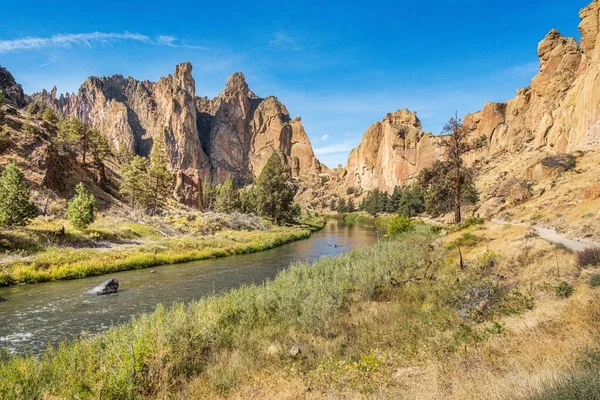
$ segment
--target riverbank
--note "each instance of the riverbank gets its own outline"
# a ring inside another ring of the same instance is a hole
[[[74,279],[136,269],[263,251],[294,241],[310,237],[311,233],[324,227],[326,220],[317,217],[307,218],[297,225],[283,226],[274,226],[263,220],[251,216],[237,215],[196,214],[192,217],[149,220],[145,222],[135,222],[113,217],[101,218],[84,233],[70,228],[67,221],[37,219],[25,231],[4,231],[0,233],[0,245],[5,247],[6,254],[0,262],[0,286]]]
[[[8,357],[0,362],[0,398],[270,398],[297,397],[455,399],[548,398],[556,387],[572,391],[583,382],[594,391],[600,388],[597,381],[571,378],[571,371],[584,371],[585,360],[598,360],[599,292],[587,280],[599,271],[598,267],[579,267],[574,254],[527,233],[526,228],[485,223],[441,236],[422,224],[413,231],[334,258],[323,258],[312,265],[299,264],[279,274],[275,280],[261,286],[248,286],[184,306],[164,307],[100,335],[47,351],[42,357]],[[465,265],[460,269],[456,245],[460,241]]]

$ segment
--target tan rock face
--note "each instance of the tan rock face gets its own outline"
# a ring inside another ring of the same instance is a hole
[[[365,190],[371,190],[376,188],[390,190],[396,185],[401,185],[425,167],[429,166],[433,161],[441,156],[443,150],[438,146],[439,139],[423,132],[420,122],[415,113],[404,109],[389,114],[380,122],[373,124],[365,133],[359,146],[350,153],[346,168],[347,172],[345,184],[347,188],[353,187]]]
[[[484,135],[488,138],[486,147],[467,155],[466,161],[471,164],[480,162],[504,160],[508,163],[513,163],[516,157],[527,159],[540,152],[554,154],[596,149],[600,143],[600,53],[598,43],[600,39],[600,0],[595,0],[580,12],[581,22],[579,28],[582,35],[581,46],[575,39],[563,37],[557,30],[552,29],[538,45],[540,69],[528,88],[518,89],[516,97],[505,103],[486,103],[482,111],[466,115],[463,123],[470,129],[473,139]],[[348,172],[345,187],[360,187],[367,190],[376,188],[390,190],[397,184],[402,184],[442,155],[436,146],[437,138],[423,134],[420,126],[407,116],[408,110],[388,115],[382,122],[374,124],[366,132],[360,145],[350,155],[347,166]],[[534,171],[535,167],[529,172],[544,175],[544,171]],[[524,169],[518,178],[526,178]]]
[[[584,199],[587,200],[592,200],[599,199],[600,197],[600,184],[597,184],[587,188],[584,193]]]
[[[126,150],[139,155],[149,156],[154,138],[164,134],[170,151],[172,171],[176,173],[175,196],[181,201],[191,206],[197,206],[202,179],[209,179],[216,183],[222,182],[230,175],[240,183],[252,182],[259,174],[274,150],[280,150],[294,177],[318,175],[323,168],[314,155],[310,142],[299,119],[292,121],[286,108],[275,97],[259,98],[248,87],[243,74],[235,73],[228,80],[224,91],[214,99],[196,97],[191,63],[184,63],[176,66],[174,75],[165,77],[155,83],[116,76],[105,78],[90,77],[81,87],[77,95],[67,95],[56,98],[56,88],[49,93],[44,91],[33,96],[34,100],[45,102],[66,115],[74,115],[96,127],[108,137],[114,152]]]

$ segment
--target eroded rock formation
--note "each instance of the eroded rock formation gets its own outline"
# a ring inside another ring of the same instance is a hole
[[[26,99],[22,89],[21,85],[17,84],[14,78],[10,72],[6,69],[0,66],[0,90],[4,95],[7,102],[18,108],[26,106]]]

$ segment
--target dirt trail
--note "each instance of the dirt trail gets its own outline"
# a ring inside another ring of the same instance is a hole
[[[501,225],[509,224],[529,227],[533,228],[540,237],[550,242],[564,245],[568,248],[574,251],[580,251],[590,247],[600,247],[600,243],[585,239],[579,238],[572,239],[558,233],[555,229],[533,226],[523,223],[514,223],[500,219],[492,219],[491,222]]]

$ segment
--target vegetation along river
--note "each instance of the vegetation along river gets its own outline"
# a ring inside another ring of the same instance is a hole
[[[360,246],[369,245],[377,241],[373,228],[347,225],[342,220],[329,220],[324,230],[312,234],[311,238],[290,243],[277,248],[257,253],[117,273],[68,281],[0,288],[0,349],[13,353],[38,353],[48,345],[90,334],[100,333],[112,326],[126,322],[137,314],[153,311],[159,302],[167,305],[177,302],[188,302],[246,284],[258,284],[276,276],[278,272],[295,262],[302,261],[312,262],[323,256],[334,256]],[[119,293],[103,296],[89,296],[87,291],[108,278],[117,278],[120,284]]]

